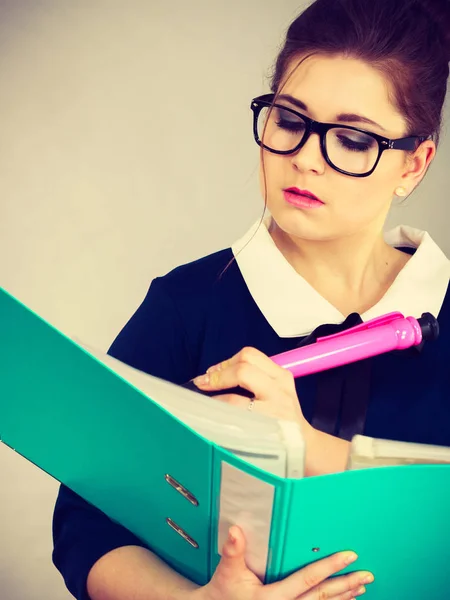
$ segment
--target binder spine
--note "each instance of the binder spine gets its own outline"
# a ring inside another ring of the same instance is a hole
[[[283,484],[276,488],[269,546],[269,554],[265,582],[267,584],[275,582],[280,579],[285,545],[285,540],[289,523],[289,515],[291,511],[292,493],[292,482],[284,479]]]
[[[220,509],[220,496],[221,474],[221,459],[217,448],[214,444],[212,447],[212,465],[211,474],[212,472],[211,492],[210,499],[211,497],[210,516],[210,530],[208,556],[209,556],[209,566],[208,581],[211,579],[215,571],[220,560],[220,556],[218,553],[218,532]]]
[[[246,553],[246,561],[250,569],[264,582],[268,564],[272,521],[275,513],[275,497],[277,488],[285,486],[286,480],[270,474],[247,462],[231,454],[223,448],[214,447],[213,483],[211,513],[211,577],[220,561],[220,554],[228,533],[228,529],[231,524],[237,524],[242,530],[247,540]]]

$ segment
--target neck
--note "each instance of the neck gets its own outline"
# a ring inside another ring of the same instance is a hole
[[[272,221],[269,231],[275,244],[295,270],[326,299],[344,314],[355,311],[360,313],[364,312],[380,300],[406,262],[409,257],[389,246],[384,240],[382,231],[366,231],[343,238],[323,241],[307,240],[296,238],[285,233]]]

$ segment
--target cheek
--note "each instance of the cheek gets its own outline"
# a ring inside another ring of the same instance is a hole
[[[393,189],[391,185],[387,183],[385,178],[379,176],[375,170],[373,175],[366,178],[354,178],[328,172],[325,188],[328,192],[328,206],[323,219],[319,225],[325,236],[335,237],[361,231],[373,226],[382,228],[390,208],[393,195]]]
[[[386,153],[371,176],[364,178],[349,177],[336,172],[327,166],[324,174],[318,177],[316,183],[316,190],[320,192],[328,203],[328,208],[320,227],[335,231],[359,229],[385,218],[389,210],[396,188],[399,184],[404,159],[400,156],[390,156]],[[270,212],[277,211],[283,203],[279,193],[282,188],[292,183],[293,179],[288,171],[293,167],[285,158],[266,152],[260,158],[259,173],[260,187],[263,201],[266,197]],[[314,177],[307,180],[313,185]]]
[[[391,186],[386,185],[386,181],[382,178],[375,178],[369,177],[338,182],[337,180],[331,188],[333,191],[333,209],[347,220],[357,223],[363,223],[377,218],[386,214],[389,209],[392,199]]]
[[[263,156],[261,155],[259,166],[259,184],[263,200],[267,195],[267,200],[272,196],[275,190],[280,188],[283,177],[283,174],[285,166],[285,161],[280,157],[265,151]]]
[[[396,188],[400,185],[402,172],[404,165],[404,156],[400,153],[396,154],[387,152],[382,158],[375,172],[369,177],[365,183],[367,194],[372,198],[372,202],[377,203],[384,204],[392,201]]]
[[[292,166],[286,157],[276,155],[269,152],[264,152],[260,159],[259,172],[260,186],[264,191],[264,175],[267,188],[268,191],[278,187],[279,188],[284,179],[286,179],[286,172],[289,168],[292,169]]]
[[[333,173],[330,173],[328,180],[328,189],[332,190],[332,198],[339,200],[338,204],[351,204],[358,207],[359,214],[372,215],[386,210],[390,205],[394,196],[395,190],[400,183],[405,161],[403,153],[385,152],[373,174],[365,178],[352,178]]]

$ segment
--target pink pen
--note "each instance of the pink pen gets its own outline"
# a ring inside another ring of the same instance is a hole
[[[291,371],[295,378],[323,371],[391,351],[404,349],[437,339],[439,332],[439,327],[436,318],[429,313],[425,313],[418,319],[411,317],[404,317],[400,312],[393,312],[374,319],[335,334],[319,338],[316,342],[270,357],[274,362],[280,366]],[[210,396],[233,393],[252,398],[253,394],[249,391],[239,386],[228,390],[202,391],[191,381],[182,386]]]
[[[330,369],[394,350],[399,350],[419,345],[424,341],[437,339],[439,332],[438,323],[434,316],[429,313],[424,313],[421,318],[405,317],[400,312],[393,312],[371,320],[339,333],[317,339],[315,343],[285,352],[271,357],[276,364],[291,371],[295,378]]]

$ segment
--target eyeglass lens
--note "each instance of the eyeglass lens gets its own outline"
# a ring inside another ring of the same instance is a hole
[[[358,174],[368,173],[374,166],[378,158],[379,148],[377,140],[370,135],[344,128],[335,127],[329,130],[325,137],[325,149],[329,159],[335,167],[349,173]],[[289,111],[275,107],[263,107],[259,114],[257,131],[259,138],[268,149],[287,152],[295,149],[304,137],[306,130],[306,123],[301,117]]]

